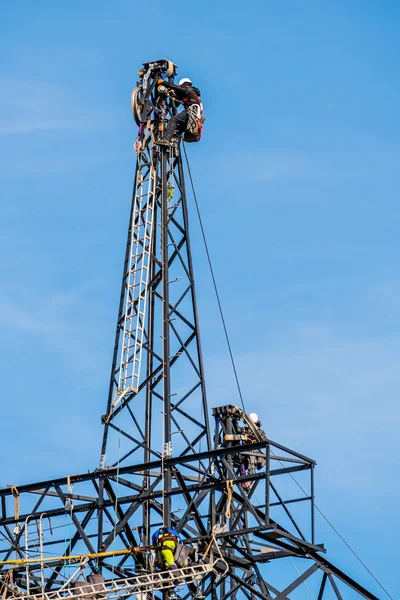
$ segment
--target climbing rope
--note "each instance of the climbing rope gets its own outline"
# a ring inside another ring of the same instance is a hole
[[[66,504],[69,509],[69,518],[67,521],[67,525],[68,533],[66,529],[66,536],[70,541],[72,538],[72,527],[73,505],[73,501],[71,497],[73,486],[71,483],[71,478],[68,474],[67,479],[68,498]],[[66,568],[67,575],[70,579],[72,567],[70,560],[68,560]],[[67,588],[70,589],[70,581]]]
[[[174,183],[174,147],[172,144],[170,149],[169,168],[169,173],[167,181],[167,194],[168,202],[171,203],[173,198],[175,188]]]
[[[6,574],[3,582],[2,583],[3,587],[2,596],[2,600],[6,599],[8,588],[9,590],[8,585],[12,586],[13,584],[13,573],[12,569],[9,569]]]
[[[231,506],[233,494],[234,481],[232,480],[227,480],[226,483],[227,503],[225,514],[225,519],[230,519],[231,517]]]
[[[14,498],[14,517],[17,522],[19,519],[19,495],[20,495],[19,491],[16,486],[12,486],[11,488],[11,492]]]
[[[303,584],[307,590],[310,596],[313,600],[315,600],[315,598],[307,584],[306,581],[303,581]],[[289,555],[290,560],[292,564],[299,576],[303,575],[302,574],[293,560]]]
[[[120,411],[119,416],[118,439],[118,454],[117,459],[116,486],[115,493],[114,516],[113,538],[113,542],[115,542],[117,531],[118,492],[119,482],[120,468],[121,446],[121,437],[122,415],[122,411]],[[114,581],[115,571],[115,556],[114,558],[112,568],[112,578]]]
[[[210,562],[213,567],[214,563],[212,547],[215,546],[217,550],[219,557],[217,560],[219,560],[224,563],[225,567],[225,572],[219,577],[221,578],[225,577],[229,570],[229,566],[222,553],[217,541],[216,536],[216,525],[214,525],[211,535],[211,539],[203,555],[202,562],[204,563],[209,553],[210,555]]]
[[[165,442],[165,424],[164,411],[162,411],[162,441],[161,464],[161,480],[162,502],[162,525],[165,526],[165,508],[164,510],[165,502],[165,475],[164,471],[165,467],[165,449],[166,451]]]

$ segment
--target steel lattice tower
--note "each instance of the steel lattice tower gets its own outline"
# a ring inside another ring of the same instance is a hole
[[[173,112],[175,106],[167,106],[165,96],[158,93],[157,79],[167,68],[167,77],[172,80],[176,67],[164,60],[151,64],[145,64],[141,76],[140,88],[133,90],[132,109],[140,128],[137,143],[139,147],[132,206],[130,217],[108,400],[106,413],[103,417],[104,429],[101,464],[123,464],[139,457],[144,464],[159,456],[172,457],[172,443],[174,454],[184,456],[210,449],[209,425],[189,235],[187,204],[182,161],[177,147],[168,149],[154,145],[154,136],[168,111]],[[169,494],[173,472],[167,467],[154,482],[148,473],[144,476],[144,490],[158,485],[162,475],[165,494],[163,502],[163,522],[171,526],[171,502]],[[145,538],[148,539],[150,506],[147,501],[144,505]]]
[[[0,548],[0,579],[3,596],[52,599],[73,598],[161,597],[173,586],[156,573],[148,576],[150,555],[134,552],[133,547],[149,544],[151,532],[160,525],[173,526],[188,543],[199,549],[201,564],[197,573],[183,573],[177,592],[182,599],[192,596],[194,583],[212,600],[239,599],[325,599],[378,598],[326,559],[324,547],[315,541],[314,514],[314,460],[269,439],[249,415],[235,406],[214,406],[211,419],[207,404],[190,242],[184,170],[178,144],[161,148],[154,143],[166,120],[178,109],[173,97],[162,91],[160,79],[173,81],[177,68],[168,60],[145,63],[132,96],[132,111],[139,127],[136,172],[130,215],[107,407],[102,419],[104,430],[99,468],[87,473],[0,490],[0,534],[6,542]],[[83,588],[76,577],[99,573],[105,580],[95,588]]]

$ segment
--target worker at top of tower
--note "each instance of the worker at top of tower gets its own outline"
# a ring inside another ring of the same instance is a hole
[[[162,137],[156,140],[156,144],[169,146],[174,136],[179,135],[185,132],[185,141],[199,141],[201,137],[202,124],[204,120],[203,117],[203,108],[200,90],[194,86],[189,78],[182,78],[177,86],[167,81],[159,79],[160,91],[164,88],[180,102],[181,102],[184,108],[181,112],[175,115],[169,119],[167,126]]]

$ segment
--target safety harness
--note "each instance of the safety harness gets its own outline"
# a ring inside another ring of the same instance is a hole
[[[171,549],[167,546],[165,546],[165,542],[168,541],[172,541],[176,543],[178,542],[178,537],[169,532],[162,534],[158,537],[156,547],[161,550],[165,548],[166,549]]]
[[[202,130],[205,119],[203,115],[203,104],[200,97],[200,92],[197,88],[193,87],[189,89],[194,91],[199,101],[188,106],[188,97],[186,96],[182,101],[188,115],[188,120],[184,137],[185,142],[196,142],[200,141],[202,134]]]
[[[185,546],[179,539],[176,535],[168,531],[160,535],[157,540],[156,544],[157,556],[157,560],[158,564],[162,564],[162,559],[160,556],[162,550],[169,550],[174,553],[174,561],[178,568],[186,566],[186,562],[188,558],[190,553],[190,549]],[[175,544],[175,549],[173,550],[164,543],[168,541],[173,541]]]

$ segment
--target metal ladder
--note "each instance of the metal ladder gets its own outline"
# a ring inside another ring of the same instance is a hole
[[[125,297],[125,317],[123,327],[123,341],[121,353],[118,385],[112,406],[115,408],[128,392],[137,393],[139,387],[142,352],[145,335],[144,330],[147,305],[147,290],[154,231],[154,212],[156,196],[156,171],[151,164],[146,180],[142,178],[140,167],[138,170],[139,176],[136,184],[134,204],[131,226],[131,237]]]
[[[138,600],[143,600],[146,594],[154,591],[163,590],[200,581],[207,574],[213,572],[213,566],[210,562],[209,564],[198,564],[172,571],[157,572],[124,579],[118,579],[107,581],[103,583],[92,583],[80,582],[79,588],[64,589],[61,591],[56,590],[42,593],[32,594],[10,595],[8,597],[14,600],[54,600],[94,598],[97,600],[110,600],[134,595],[138,597]]]

